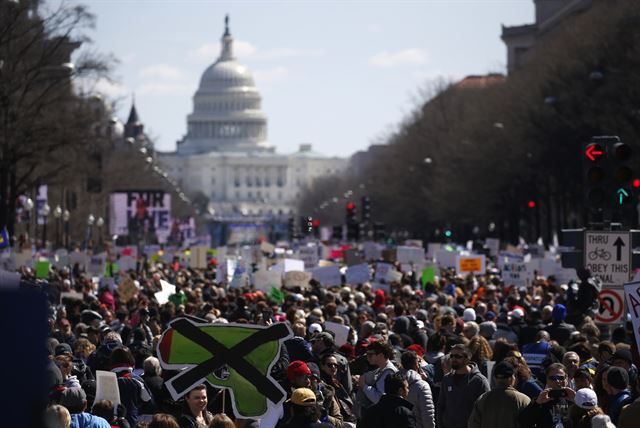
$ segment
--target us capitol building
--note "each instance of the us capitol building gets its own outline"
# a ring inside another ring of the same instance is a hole
[[[222,48],[219,58],[203,72],[198,88],[193,97],[193,112],[187,116],[187,133],[178,143],[176,152],[157,152],[158,160],[169,175],[173,177],[191,197],[202,192],[210,201],[209,212],[216,222],[238,222],[283,221],[296,213],[296,201],[315,179],[324,175],[339,173],[347,167],[347,159],[324,156],[313,151],[310,144],[301,144],[298,151],[288,155],[276,153],[274,146],[267,142],[267,116],[261,109],[261,97],[250,71],[236,60],[233,54],[233,38],[230,34],[228,16],[225,20],[225,31],[222,37]]]

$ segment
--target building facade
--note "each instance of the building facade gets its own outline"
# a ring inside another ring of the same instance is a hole
[[[548,32],[565,21],[567,19],[589,8],[592,4],[592,0],[534,0],[535,6],[535,23],[515,26],[502,26],[502,32],[501,37],[507,48],[507,69],[509,73],[513,72],[524,66],[531,52],[535,47],[536,42]]]
[[[206,197],[209,201],[208,213],[216,221],[221,222],[283,220],[295,214],[296,201],[315,179],[321,176],[343,172],[347,165],[347,159],[325,156],[312,150],[311,144],[301,144],[298,151],[292,154],[279,154],[267,138],[267,116],[261,109],[261,96],[247,67],[238,62],[233,53],[233,39],[226,17],[220,57],[205,70],[193,98],[193,112],[187,116],[187,134],[178,142],[176,152],[156,152],[157,158],[165,171],[176,180],[181,188],[191,197]]]

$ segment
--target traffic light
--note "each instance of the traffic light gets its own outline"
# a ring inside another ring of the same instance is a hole
[[[287,227],[288,225],[288,231],[290,239],[293,240],[295,233],[295,221],[293,217],[289,217]]]
[[[361,221],[366,224],[368,224],[371,220],[371,210],[370,199],[368,196],[364,196],[361,198],[362,212],[361,217]]]
[[[583,151],[584,191],[586,205],[591,208],[602,209],[618,209],[632,201],[633,190],[640,187],[640,179],[634,178],[634,172],[631,166],[632,162],[633,152],[630,146],[622,141],[616,136],[597,136],[592,138],[584,147]]]
[[[374,223],[373,228],[373,235],[374,241],[379,241],[384,239],[385,237],[385,232],[386,228],[385,224],[381,223]]]
[[[358,241],[358,240],[360,236],[360,224],[357,222],[350,222],[352,223],[347,223],[347,240],[350,241]]]
[[[536,202],[533,200],[529,200],[527,203],[527,207],[531,209],[535,208],[536,206]]]
[[[613,188],[615,195],[616,205],[621,206],[626,204],[632,200],[633,172],[631,168],[630,163],[633,154],[630,146],[625,143],[618,141],[612,145],[610,156],[612,170]]]
[[[355,203],[349,201],[346,205],[346,222],[347,224],[351,222],[356,222],[356,207]]]
[[[584,196],[586,205],[593,208],[602,208],[606,205],[608,185],[607,181],[608,159],[606,155],[606,150],[609,143],[608,140],[604,140],[600,137],[594,137],[585,146],[583,152]]]
[[[317,219],[312,219],[312,229],[314,237],[319,238],[320,234],[319,232],[320,224],[319,220]]]

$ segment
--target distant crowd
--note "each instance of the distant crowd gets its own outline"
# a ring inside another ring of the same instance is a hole
[[[137,269],[117,274],[116,284],[130,277],[138,291],[125,302],[112,285],[99,286],[78,265],[51,269],[47,279],[38,281],[30,268],[21,267],[22,287],[36,287],[46,293],[49,304],[48,374],[49,402],[45,415],[47,427],[150,428],[162,427],[367,428],[387,427],[454,428],[536,427],[561,428],[606,427],[632,428],[640,426],[640,385],[637,366],[640,362],[630,323],[607,328],[594,322],[595,297],[593,280],[585,277],[580,283],[559,284],[553,277],[536,277],[532,285],[524,288],[504,283],[492,263],[487,274],[462,277],[447,269],[442,269],[435,280],[422,285],[414,272],[384,288],[366,283],[327,288],[312,280],[306,288],[282,289],[283,295],[230,287],[215,278],[215,265],[205,269],[190,269],[175,263],[139,264]],[[232,323],[266,325],[288,323],[295,336],[285,341],[270,374],[287,393],[286,400],[257,420],[235,419],[230,392],[205,383],[194,386],[182,399],[174,401],[165,384],[177,372],[162,369],[156,352],[158,340],[170,321],[179,316],[214,324]],[[95,399],[97,370],[115,372],[121,403]],[[161,280],[177,286],[167,303],[159,304],[155,294],[162,290]],[[341,343],[326,322],[350,327],[346,343]]]

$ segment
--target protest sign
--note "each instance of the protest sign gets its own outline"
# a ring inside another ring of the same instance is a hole
[[[384,280],[388,283],[396,282],[400,282],[402,279],[402,273],[395,270],[395,269],[392,269],[388,270]]]
[[[471,256],[457,256],[456,261],[456,270],[457,274],[462,275],[471,274],[484,274],[486,266],[485,265],[485,255],[473,255]]]
[[[39,260],[36,264],[36,278],[40,279],[44,279],[48,278],[51,264],[49,260]]]
[[[437,265],[441,268],[452,268],[456,267],[456,258],[458,255],[458,253],[453,251],[443,250],[442,249],[436,251],[435,257]]]
[[[364,257],[366,261],[372,261],[380,259],[382,254],[381,251],[381,247],[377,243],[373,242],[365,242],[363,245],[363,249]]]
[[[377,282],[386,282],[387,280],[387,273],[393,269],[393,265],[388,263],[376,263],[374,278]]]
[[[325,321],[324,325],[325,325],[326,330],[333,332],[335,335],[335,342],[336,346],[340,347],[347,343],[350,329],[349,326],[333,322]]]
[[[121,404],[120,395],[118,386],[116,373],[107,371],[97,370],[96,373],[96,388],[95,401],[104,400],[108,400],[114,403],[114,406]]]
[[[274,286],[279,288],[282,280],[280,272],[263,270],[258,270],[252,274],[252,280],[255,290],[261,290],[267,292]]]
[[[140,233],[153,234],[159,243],[165,243],[171,232],[172,221],[171,216],[171,193],[160,190],[130,190],[132,191],[110,193],[110,219],[109,223],[111,235],[127,236]],[[155,254],[158,250],[151,252],[146,252],[147,255]]]
[[[169,296],[175,293],[176,289],[175,285],[170,284],[164,280],[160,280],[162,290],[155,293],[155,297],[159,304],[162,305],[166,304],[169,300]]]
[[[203,246],[198,246],[190,248],[189,265],[190,268],[201,269],[205,269],[207,266],[207,254],[208,248]]]
[[[438,243],[428,243],[427,246],[427,250],[425,256],[427,259],[431,260],[435,260],[437,252],[441,250],[442,248],[442,244]]]
[[[69,254],[69,261],[72,266],[76,264],[78,264],[81,269],[85,268],[87,261],[87,255],[83,252],[78,251],[74,251]]]
[[[640,350],[640,282],[635,281],[624,284],[624,290],[627,306],[631,319],[636,342],[637,349]]]
[[[371,277],[371,269],[367,263],[362,263],[348,267],[345,273],[346,279],[347,284],[354,285],[361,284],[370,281]]]
[[[186,318],[177,318],[172,320],[158,342],[157,352],[162,368],[177,373],[164,383],[173,400],[177,401],[195,386],[205,380],[214,387],[227,389],[230,393],[232,410],[237,418],[259,418],[282,404],[287,394],[272,375],[272,367],[279,358],[282,342],[294,336],[286,323],[277,323],[267,327],[263,326],[231,323],[223,324],[198,323]]]
[[[306,246],[300,247],[298,251],[300,260],[302,260],[304,264],[304,269],[311,269],[317,266],[319,261],[318,248],[315,244],[311,246]]]
[[[422,265],[425,261],[425,253],[423,248],[419,247],[399,246],[396,250],[397,259],[400,263],[407,264]]]
[[[423,287],[428,283],[435,284],[436,268],[435,266],[429,266],[424,268],[423,267],[421,274],[421,283]]]
[[[67,250],[65,249],[58,249],[55,253],[53,260],[54,266],[59,269],[60,269],[65,266],[69,265],[70,260],[69,259],[69,254]]]
[[[138,290],[134,283],[134,281],[128,277],[120,283],[117,289],[120,300],[126,303],[132,299],[138,292]]]
[[[506,286],[513,285],[517,287],[526,287],[532,285],[533,277],[533,271],[529,270],[526,264],[521,262],[514,262],[510,263],[505,263],[501,271],[501,278]]]
[[[106,260],[106,253],[99,253],[101,254],[92,255],[88,258],[87,267],[87,272],[92,276],[101,276],[104,272],[104,268]]]
[[[117,263],[120,271],[125,272],[132,270],[135,271],[136,269],[136,260],[131,256],[122,256],[118,259]]]
[[[341,275],[340,270],[338,266],[328,266],[326,267],[319,267],[312,270],[312,274],[313,278],[317,280],[322,286],[326,287],[337,286],[341,285]]]
[[[296,287],[307,288],[309,287],[309,282],[313,276],[310,272],[296,271],[290,271],[285,273],[284,280],[284,284],[286,288],[292,288]]]

